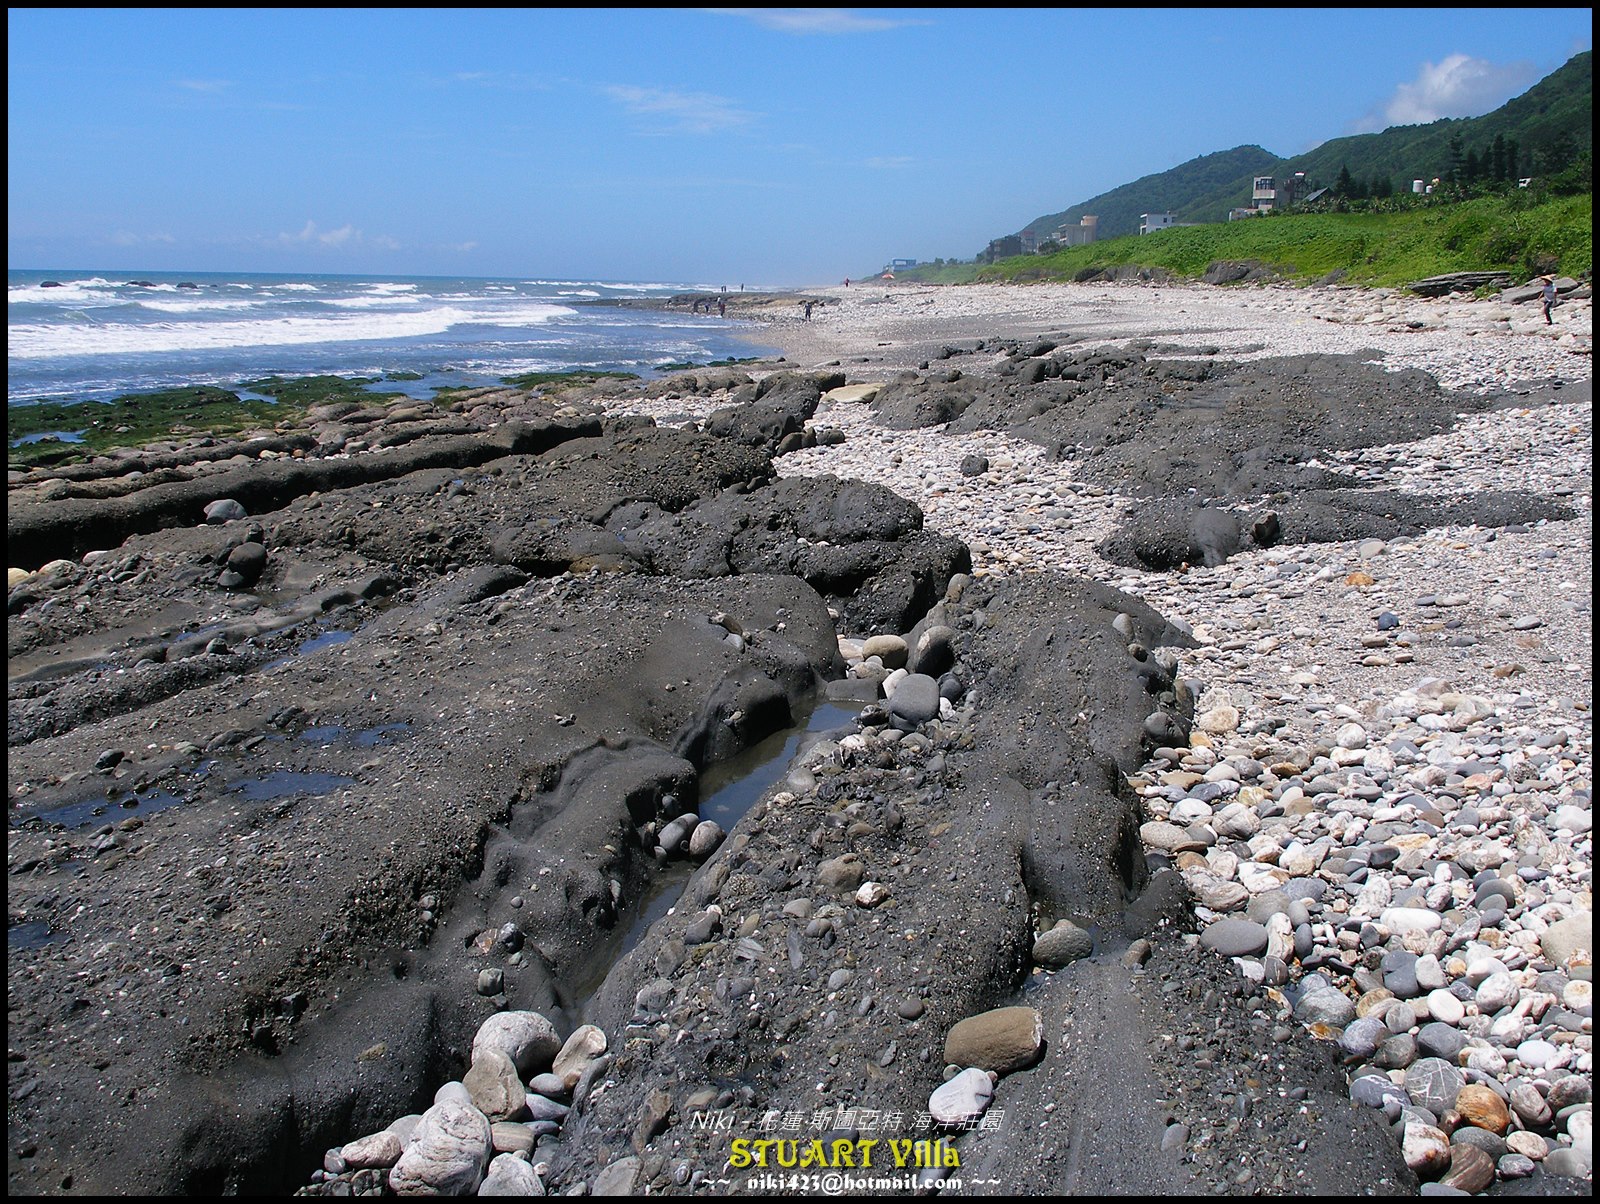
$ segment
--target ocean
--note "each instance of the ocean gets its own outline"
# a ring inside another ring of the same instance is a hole
[[[266,376],[420,374],[421,380],[385,383],[385,389],[430,398],[435,387],[495,384],[504,375],[583,368],[631,372],[650,378],[661,365],[769,355],[756,323],[652,308],[626,308],[618,302],[661,300],[681,291],[712,292],[721,287],[672,283],[508,278],[488,279],[381,276],[10,271],[8,275],[8,407],[40,400],[107,400],[123,394],[193,384],[234,385]]]

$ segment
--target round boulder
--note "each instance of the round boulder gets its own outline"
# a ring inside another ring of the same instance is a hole
[[[1071,962],[1091,955],[1093,951],[1093,939],[1091,934],[1069,921],[1064,919],[1057,922],[1051,930],[1039,936],[1032,947],[1032,959],[1035,964],[1049,970],[1058,970]]]
[[[888,699],[886,709],[893,721],[899,721],[896,726],[908,725],[915,726],[936,718],[940,711],[940,694],[937,680],[925,674],[911,673],[901,679]]]
[[[472,1061],[477,1062],[482,1051],[495,1049],[509,1057],[519,1073],[525,1077],[547,1070],[562,1046],[553,1024],[541,1014],[530,1011],[509,1011],[494,1014],[483,1022],[473,1040]]]
[[[248,517],[248,513],[242,504],[232,498],[216,499],[204,507],[205,522],[212,525],[218,525],[231,521]]]
[[[454,1099],[445,1099],[425,1112],[412,1141],[389,1174],[389,1186],[397,1195],[471,1195],[477,1191],[493,1152],[491,1126],[488,1119],[474,1107]]]
[[[1269,937],[1268,930],[1264,925],[1242,918],[1226,918],[1209,925],[1202,933],[1200,939],[1202,945],[1226,957],[1246,957],[1258,955],[1266,950]]]
[[[953,668],[955,664],[954,642],[957,634],[952,628],[942,625],[934,625],[921,632],[907,662],[907,666],[910,671],[938,678]]]
[[[603,1029],[591,1024],[585,1024],[576,1029],[563,1045],[553,1061],[553,1073],[560,1077],[564,1088],[569,1091],[575,1086],[588,1066],[607,1050],[607,1038]]]
[[[1457,1096],[1465,1085],[1465,1077],[1458,1068],[1439,1058],[1422,1058],[1405,1070],[1404,1087],[1412,1102],[1437,1116],[1442,1116],[1454,1107]]]
[[[869,637],[863,643],[861,649],[863,659],[877,656],[885,668],[892,670],[907,666],[908,648],[904,639],[898,635],[882,634]]]
[[[1016,1006],[992,1010],[960,1021],[950,1031],[945,1042],[944,1059],[947,1064],[981,1068],[1003,1075],[1030,1065],[1039,1057],[1043,1041],[1043,1024],[1041,1014],[1032,1007]]]
[[[1453,1108],[1471,1125],[1502,1136],[1510,1126],[1510,1111],[1505,1101],[1491,1088],[1483,1084],[1471,1083],[1463,1087],[1457,1095]]]

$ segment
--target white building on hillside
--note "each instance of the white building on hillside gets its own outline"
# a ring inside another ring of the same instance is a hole
[[[1160,230],[1170,228],[1175,225],[1175,215],[1169,212],[1147,213],[1141,215],[1139,234],[1143,235]]]

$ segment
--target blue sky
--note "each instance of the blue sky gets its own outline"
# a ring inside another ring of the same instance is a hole
[[[1290,156],[1335,136],[1490,111],[1591,46],[1592,9],[1157,9],[25,10],[9,10],[9,263],[12,268],[390,273],[804,284],[830,282],[897,258],[965,258],[1036,217],[1200,155],[1251,142]]]

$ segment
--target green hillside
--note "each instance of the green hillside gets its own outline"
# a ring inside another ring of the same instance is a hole
[[[1260,146],[1246,145],[1200,157],[1161,173],[1146,176],[1093,198],[1066,211],[1037,218],[1020,232],[1041,242],[1063,224],[1076,224],[1086,213],[1098,216],[1100,238],[1113,238],[1137,233],[1143,213],[1162,211],[1182,212],[1192,208],[1196,197],[1224,193],[1231,196],[1240,177],[1246,180],[1246,197],[1253,176],[1274,171],[1283,161]]]
[[[1517,143],[1517,176],[1556,172],[1583,151],[1592,151],[1592,52],[1583,52],[1523,94],[1493,112],[1473,119],[1443,119],[1426,125],[1393,127],[1380,133],[1335,139],[1284,163],[1285,172],[1303,171],[1320,184],[1332,183],[1343,165],[1357,178],[1390,177],[1399,192],[1408,189],[1411,179],[1443,177],[1452,165],[1451,140],[1458,139],[1463,151],[1487,152],[1496,137]]]
[[[1409,192],[1412,179],[1431,180],[1461,166],[1468,152],[1487,159],[1497,137],[1517,155],[1510,176],[1554,174],[1592,150],[1592,52],[1583,52],[1502,108],[1477,118],[1440,120],[1426,125],[1392,127],[1382,132],[1334,139],[1305,154],[1285,160],[1257,146],[1244,146],[1202,157],[1101,194],[1062,211],[1036,218],[1019,232],[1042,241],[1061,225],[1087,214],[1097,215],[1102,239],[1136,234],[1142,212],[1173,212],[1179,222],[1223,222],[1232,208],[1249,204],[1253,178],[1258,175],[1286,176],[1303,171],[1314,186],[1333,186],[1343,168],[1365,188],[1379,178],[1397,193]]]
[[[1253,261],[1267,266],[1285,279],[1303,283],[1321,280],[1338,271],[1343,283],[1394,287],[1434,275],[1457,271],[1505,270],[1520,281],[1545,271],[1580,277],[1592,271],[1592,193],[1540,200],[1528,193],[1515,193],[1455,203],[1403,208],[1395,212],[1286,214],[1244,221],[1176,228],[1141,237],[1136,235],[1043,255],[1024,255],[985,266],[968,265],[967,280],[1018,281],[1090,279],[1098,269],[1132,266],[1159,269],[1177,277],[1200,278],[1215,261]]]

